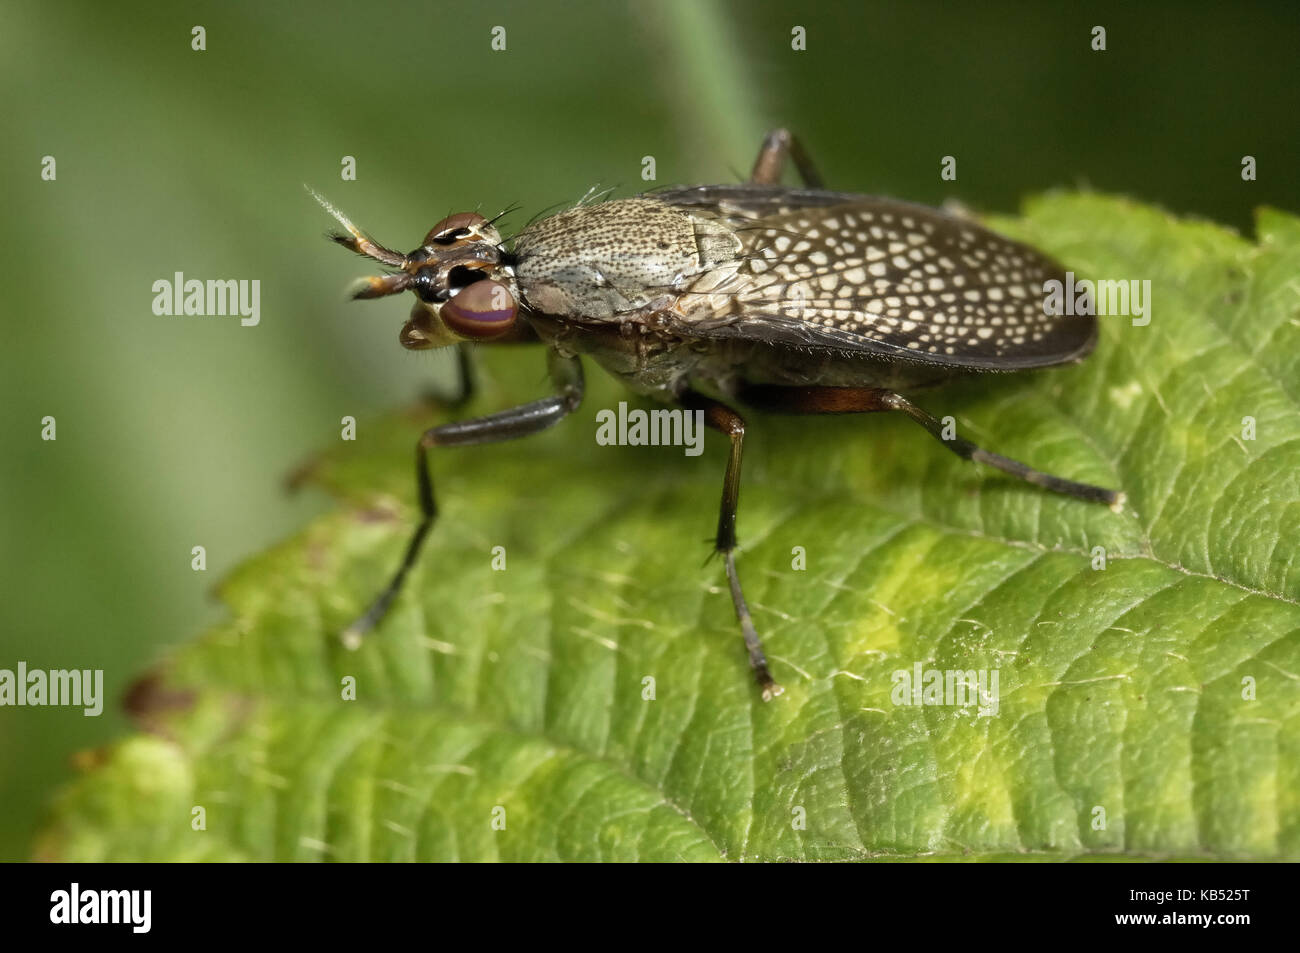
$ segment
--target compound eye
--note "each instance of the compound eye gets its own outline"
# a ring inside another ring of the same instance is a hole
[[[425,237],[424,246],[448,246],[470,238],[470,230],[486,223],[486,218],[478,213],[459,213],[445,218],[433,226]]]
[[[448,329],[463,337],[482,340],[498,337],[511,329],[517,315],[517,305],[508,288],[502,283],[492,280],[481,280],[465,287],[441,307],[440,315]]]

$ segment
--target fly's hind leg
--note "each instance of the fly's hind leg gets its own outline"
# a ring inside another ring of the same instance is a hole
[[[1069,480],[1036,470],[1020,462],[985,450],[962,438],[944,436],[942,422],[891,390],[879,388],[832,387],[815,386],[799,387],[751,385],[740,390],[740,399],[748,405],[778,413],[805,414],[835,414],[898,411],[920,424],[946,447],[962,458],[989,465],[1018,478],[1051,491],[1090,502],[1102,503],[1118,511],[1125,500],[1124,493]]]
[[[769,671],[766,657],[741,588],[735,565],[736,523],[745,423],[740,415],[722,403],[693,391],[688,391],[681,396],[682,404],[689,409],[702,411],[705,424],[730,438],[730,453],[725,473],[715,545],[716,552],[723,557],[736,616],[740,624],[749,660],[762,693],[763,700],[767,702],[784,691],[774,680]]]
[[[753,167],[749,181],[753,184],[774,185],[779,184],[788,158],[793,160],[805,186],[814,189],[823,187],[823,181],[799,140],[785,128],[778,128],[768,133],[765,137]]]

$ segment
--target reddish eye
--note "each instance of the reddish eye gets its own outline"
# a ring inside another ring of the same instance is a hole
[[[447,246],[468,238],[464,231],[486,223],[485,217],[477,213],[459,213],[443,219],[432,227],[426,236],[423,243],[425,247],[436,245]]]
[[[467,338],[486,339],[497,337],[509,330],[515,321],[517,310],[516,303],[508,288],[502,283],[492,280],[481,280],[467,286],[442,306],[440,314],[445,325],[453,332]]]

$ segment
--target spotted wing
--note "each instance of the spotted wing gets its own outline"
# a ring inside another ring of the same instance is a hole
[[[679,305],[685,327],[700,337],[743,337],[805,347],[823,347],[951,366],[1010,369],[1044,366],[1081,359],[1092,349],[1097,334],[1095,317],[1049,313],[1043,284],[1049,280],[1066,281],[1061,266],[1037,251],[942,211],[899,201],[845,193],[742,185],[671,189],[655,193],[659,199],[694,212],[718,216],[734,227],[742,245],[738,258],[706,271],[689,286]]]

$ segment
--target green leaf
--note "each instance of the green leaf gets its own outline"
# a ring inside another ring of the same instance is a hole
[[[598,447],[593,413],[628,398],[592,365],[585,408],[550,433],[519,443],[434,453],[441,516],[409,587],[377,634],[352,653],[335,638],[393,570],[413,521],[412,445],[426,420],[410,414],[360,424],[359,438],[322,459],[316,477],[347,503],[283,545],[250,561],[223,585],[232,621],[177,652],[135,706],[150,730],[108,749],[60,798],[39,854],[66,859],[747,860],[898,857],[1300,857],[1300,353],[1300,220],[1263,209],[1256,242],[1111,197],[1044,196],[996,227],[1055,254],[1080,276],[1151,280],[1151,324],[1105,317],[1096,355],[1074,368],[970,380],[913,397],[981,445],[1060,475],[1127,491],[1123,513],[1053,496],[951,456],[909,421],[879,415],[817,419],[750,416],[740,516],[740,573],[785,696],[764,705],[752,683],[719,563],[707,560],[727,448],[714,438],[698,458],[675,449]],[[894,704],[894,672],[923,669],[998,672],[997,714],[983,718],[971,707]],[[486,350],[479,358],[488,382],[473,411],[497,409],[547,392],[539,353]],[[491,568],[495,546],[505,547],[506,571]],[[357,700],[341,699],[344,678],[355,678]],[[205,808],[205,830],[191,829],[194,807]],[[806,570],[791,568],[795,546],[806,552]]]

